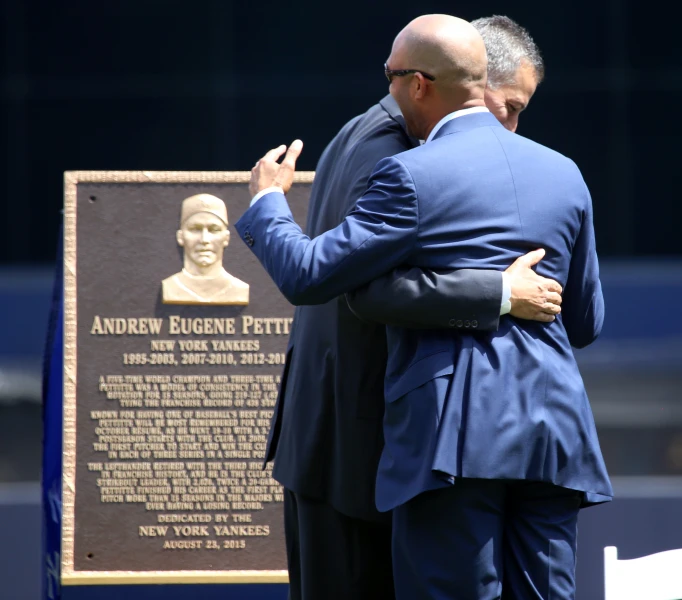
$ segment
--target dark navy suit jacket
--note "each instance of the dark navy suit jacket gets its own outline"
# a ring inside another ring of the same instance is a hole
[[[376,511],[374,490],[378,463],[383,446],[382,419],[384,408],[383,389],[387,358],[386,330],[383,325],[363,322],[354,317],[342,296],[319,305],[297,307],[289,343],[287,363],[270,431],[267,460],[275,459],[274,477],[290,490],[328,502],[345,515],[370,520],[386,518]],[[378,104],[346,124],[326,149],[318,164],[308,212],[307,233],[313,238],[337,226],[367,189],[367,183],[377,161],[415,146],[407,135],[397,104],[388,96]],[[394,296],[406,304],[395,308],[395,318],[403,323],[409,303],[429,303],[428,297],[446,293],[450,299],[447,311],[438,301],[438,309],[430,310],[428,322],[451,322],[478,319],[481,329],[497,329],[502,286],[500,273],[494,271],[462,270],[442,277],[435,286],[433,277],[406,269],[397,273],[392,283]],[[415,313],[415,324],[420,324],[419,315]]]
[[[542,246],[547,252],[537,271],[565,286],[561,317],[549,324],[502,319],[498,332],[478,333],[478,321],[472,320],[469,335],[388,327],[388,364],[385,380],[384,448],[377,477],[376,500],[379,511],[390,510],[425,490],[452,484],[455,476],[545,481],[585,492],[586,504],[610,499],[612,494],[586,393],[570,346],[588,345],[600,333],[604,311],[593,232],[591,198],[576,165],[562,155],[504,129],[490,113],[461,116],[445,124],[431,142],[380,162],[371,177],[368,189],[342,223],[311,241],[294,222],[283,195],[275,192],[262,197],[235,225],[285,296],[294,304],[319,304],[353,289],[402,264],[432,269],[465,268],[502,270],[524,252]]]

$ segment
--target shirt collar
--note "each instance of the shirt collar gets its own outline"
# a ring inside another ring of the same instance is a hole
[[[486,112],[491,112],[484,106],[478,106],[474,107],[458,110],[447,115],[438,122],[430,133],[425,143],[431,142],[442,126],[453,119],[471,114]]]

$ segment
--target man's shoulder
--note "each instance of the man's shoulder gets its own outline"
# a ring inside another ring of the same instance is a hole
[[[328,146],[320,160],[317,171],[322,174],[330,170],[336,173],[344,173],[353,180],[366,180],[376,165],[381,159],[398,154],[412,147],[412,143],[403,127],[385,109],[381,104],[376,104],[363,114],[348,123]]]
[[[342,127],[325,149],[316,168],[318,172],[329,167],[329,162],[336,167],[340,161],[346,161],[349,157],[357,154],[368,155],[385,152],[384,156],[395,153],[409,147],[409,140],[399,124],[378,104],[364,113],[353,118]]]
[[[523,160],[523,165],[530,169],[535,169],[539,168],[552,173],[553,177],[561,179],[562,183],[576,186],[576,189],[584,189],[585,183],[582,174],[578,166],[571,158],[556,150],[540,143],[520,135],[508,132],[512,137],[510,142],[524,148],[523,156],[529,158]],[[512,147],[512,151],[516,150]]]
[[[495,146],[500,147],[510,156],[530,155],[579,173],[578,168],[572,160],[558,151],[521,135],[509,131],[502,127],[481,127],[462,134],[448,135],[428,143],[407,150],[394,157],[408,166],[413,163],[431,162],[435,155],[443,155],[451,158],[459,153],[471,155],[475,147],[481,152],[484,152],[486,147]]]
[[[558,164],[562,164],[568,167],[577,168],[575,164],[571,159],[560,152],[541,143],[519,134],[510,132],[505,129],[495,131],[504,145],[509,145],[513,147],[524,148],[526,152],[532,153],[554,162]]]
[[[349,140],[356,139],[368,139],[373,137],[377,138],[389,135],[394,135],[407,137],[407,133],[399,121],[395,116],[390,114],[382,104],[378,103],[371,107],[364,113],[356,117],[347,123],[342,129],[339,134],[342,138],[345,135]]]

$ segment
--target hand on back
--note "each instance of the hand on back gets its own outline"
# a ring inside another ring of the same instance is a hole
[[[550,322],[555,320],[557,314],[561,312],[562,295],[563,290],[560,284],[551,279],[540,276],[531,269],[546,255],[544,249],[538,249],[518,258],[505,272],[509,278],[511,289],[511,315],[518,318],[546,322]]]

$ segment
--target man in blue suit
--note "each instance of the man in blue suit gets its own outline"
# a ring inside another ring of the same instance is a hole
[[[301,142],[294,141],[281,165],[276,162],[286,148],[271,150],[252,171],[253,204],[235,226],[287,298],[295,304],[317,304],[354,289],[403,263],[430,269],[502,269],[526,250],[543,246],[547,253],[537,270],[565,286],[562,316],[551,323],[522,322],[505,317],[496,332],[479,332],[476,318],[462,325],[470,335],[389,327],[385,388],[384,447],[377,477],[376,500],[379,511],[393,510],[393,558],[398,599],[445,598],[506,598],[573,598],[577,514],[580,507],[609,500],[612,495],[586,394],[570,347],[587,345],[600,333],[603,311],[589,193],[575,164],[559,154],[505,130],[485,108],[486,56],[482,39],[470,25],[453,17],[430,15],[414,20],[397,36],[385,71],[392,80],[390,89],[413,136],[427,140],[424,145],[378,163],[366,191],[342,224],[310,241],[293,221],[284,194],[290,187]]]
[[[354,309],[368,318],[361,320],[353,317],[343,296],[319,305],[297,307],[289,342],[285,382],[281,386],[270,429],[267,460],[275,460],[274,477],[284,485],[284,516],[291,600],[394,600],[391,554],[391,514],[377,512],[374,491],[378,464],[383,445],[383,379],[387,363],[386,330],[376,322],[390,322],[404,326],[449,327],[476,320],[479,330],[496,330],[502,309],[517,317],[551,321],[560,307],[546,300],[560,301],[558,284],[537,275],[530,268],[543,254],[537,250],[519,258],[507,271],[466,269],[441,273],[421,272],[415,267],[400,268],[354,296]],[[406,134],[404,121],[395,100],[390,95],[345,125],[326,148],[319,161],[310,199],[306,232],[312,239],[339,224],[365,190],[374,166],[379,160],[420,145]],[[504,16],[482,18],[472,23],[483,36],[489,58],[486,104],[506,128],[515,131],[520,112],[526,107],[544,73],[543,63],[536,45],[524,29]]]

